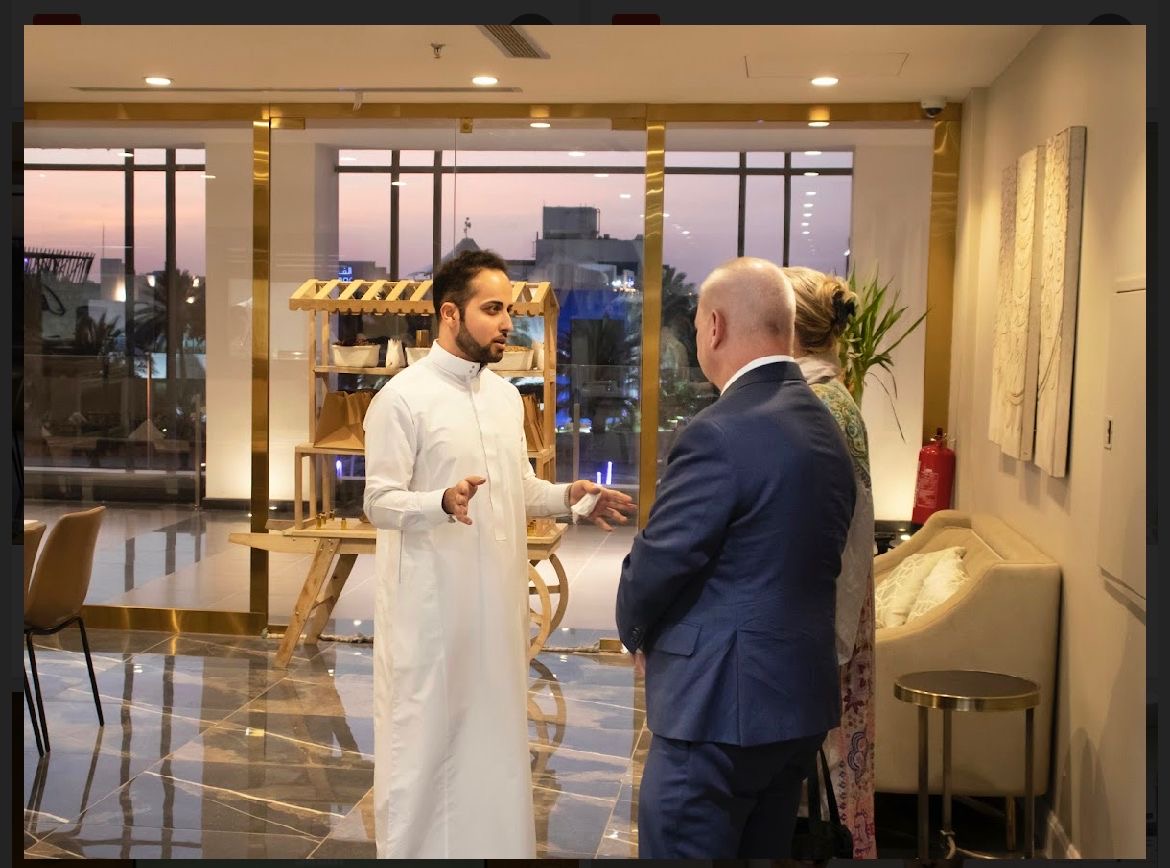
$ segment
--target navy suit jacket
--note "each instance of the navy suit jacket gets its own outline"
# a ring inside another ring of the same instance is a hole
[[[624,646],[645,651],[647,723],[652,732],[669,738],[750,746],[810,736],[833,728],[840,720],[839,679],[835,647],[835,587],[856,496],[852,466],[839,425],[805,382],[796,363],[779,361],[745,373],[683,429],[670,453],[648,521],[622,565],[615,618]]]

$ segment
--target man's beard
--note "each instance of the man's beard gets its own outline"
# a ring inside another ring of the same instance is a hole
[[[503,355],[503,348],[497,346],[494,342],[490,342],[486,345],[479,344],[471,334],[464,323],[461,322],[455,339],[456,345],[470,360],[484,365],[500,361]]]

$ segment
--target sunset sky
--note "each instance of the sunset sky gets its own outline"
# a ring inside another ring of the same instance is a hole
[[[591,206],[600,210],[600,232],[628,240],[643,232],[643,174],[557,173],[551,165],[549,174],[459,174],[444,176],[442,248],[446,253],[463,234],[464,219],[471,219],[470,238],[510,259],[532,259],[535,238],[541,232],[542,206]],[[25,172],[25,246],[91,251],[96,255],[91,280],[98,280],[100,257],[123,258],[124,176],[112,166],[112,172],[31,170]],[[736,254],[737,179],[733,176],[671,174],[666,179],[664,260],[698,283],[713,267]],[[831,270],[842,270],[849,242],[850,176],[803,177],[793,177],[791,262]],[[339,179],[339,258],[388,265],[390,180],[389,174],[342,172]],[[400,266],[404,274],[431,266],[432,179],[429,173],[403,173],[400,189],[401,241]],[[780,260],[783,220],[783,178],[757,175],[747,179],[745,253]],[[218,181],[197,170],[177,174],[177,266],[200,275],[205,274],[206,250],[205,186]],[[164,175],[160,172],[137,172],[135,179],[136,264],[139,274],[164,268]],[[535,165],[568,162],[562,153],[460,152],[459,165]],[[683,162],[690,166],[735,165],[735,153],[677,155],[667,164]],[[340,151],[341,167],[388,163],[389,151]],[[590,154],[589,159],[608,166],[641,166],[642,154],[622,153]],[[72,151],[56,158],[115,163],[110,151]],[[803,157],[793,163],[842,165],[840,153],[819,158]],[[430,152],[404,152],[404,164],[429,165]],[[748,165],[777,165],[779,154],[758,154]],[[25,160],[45,163],[47,152],[29,151]],[[183,151],[179,161],[202,159],[200,151]],[[140,148],[135,157],[140,163],[154,157]]]

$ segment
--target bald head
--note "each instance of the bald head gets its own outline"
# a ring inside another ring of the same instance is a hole
[[[752,257],[741,257],[725,263],[714,270],[700,286],[700,304],[722,312],[727,321],[728,337],[733,342],[767,342],[776,344],[776,352],[789,352],[791,348],[795,305],[792,285],[781,269],[770,261]]]
[[[719,387],[745,364],[764,355],[792,355],[795,302],[792,284],[779,267],[770,261],[752,257],[741,257],[725,263],[714,270],[701,285],[696,320],[697,344],[700,365],[708,379]]]

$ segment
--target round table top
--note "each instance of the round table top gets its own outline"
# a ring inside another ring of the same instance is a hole
[[[1037,706],[1040,698],[1038,685],[1030,680],[1005,674],[975,670],[933,670],[909,673],[895,678],[894,693],[897,699],[920,706],[948,710],[971,711],[992,711],[1028,709]]]

